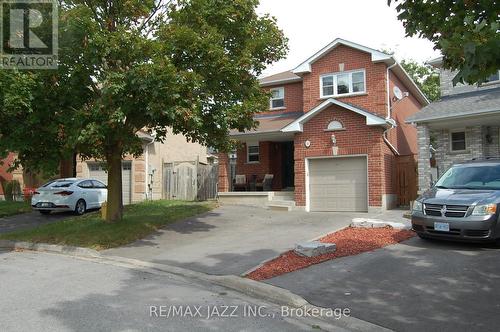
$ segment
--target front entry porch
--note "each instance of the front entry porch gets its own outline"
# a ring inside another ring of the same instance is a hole
[[[291,141],[248,141],[242,143],[242,146],[234,153],[229,155],[229,185],[228,192],[266,192],[293,191],[294,187],[294,143]]]
[[[289,211],[297,209],[294,199],[295,191],[266,191],[254,192],[248,191],[246,192],[219,192],[219,200],[222,204],[233,205],[237,205],[254,206],[268,208],[274,210]]]
[[[225,204],[251,205],[289,211],[295,208],[294,191],[295,172],[294,167],[294,144],[290,137],[283,136],[275,137],[271,140],[259,141],[255,138],[249,138],[242,141],[240,147],[233,153],[219,156],[219,183],[224,183],[224,175],[227,174],[226,187],[219,186],[219,200]]]

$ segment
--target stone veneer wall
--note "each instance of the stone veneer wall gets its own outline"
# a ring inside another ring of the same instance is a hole
[[[435,155],[438,169],[438,177],[445,173],[454,163],[470,160],[473,158],[500,156],[500,139],[499,132],[500,128],[495,126],[473,126],[465,128],[466,132],[466,140],[467,150],[463,152],[452,152],[450,146],[450,129],[434,129],[430,130],[426,125],[418,125],[419,145],[419,154],[418,158],[419,168],[419,192],[424,191],[430,187],[430,164],[429,166],[430,153],[428,146],[430,142],[428,137],[430,135],[436,138],[436,143],[434,147],[437,150]],[[489,132],[491,138],[489,143],[486,137]]]

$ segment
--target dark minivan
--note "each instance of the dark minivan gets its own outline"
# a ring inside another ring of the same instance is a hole
[[[500,237],[500,225],[498,221],[500,197],[500,158],[479,159],[453,165],[439,180],[434,186],[415,201],[412,210],[412,228],[422,238],[435,238],[475,242],[498,241]]]

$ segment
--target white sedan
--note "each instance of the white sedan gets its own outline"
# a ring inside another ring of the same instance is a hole
[[[84,214],[87,210],[100,208],[107,199],[107,186],[99,180],[91,179],[65,178],[52,181],[39,188],[35,191],[31,202],[32,208],[43,214],[48,214],[53,211],[73,211],[79,215]]]

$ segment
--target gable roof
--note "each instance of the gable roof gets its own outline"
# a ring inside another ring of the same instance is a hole
[[[285,132],[303,132],[303,124],[307,122],[322,111],[332,105],[336,105],[354,112],[363,116],[366,118],[366,124],[369,126],[384,126],[388,127],[393,125],[385,119],[360,108],[340,101],[333,98],[329,98],[319,105],[313,109],[291,123],[285,127],[280,131]]]
[[[423,105],[428,105],[430,102],[424,94],[405,70],[392,55],[349,41],[339,38],[338,38],[310,57],[294,69],[291,72],[297,75],[311,72],[311,65],[315,62],[340,45],[346,46],[371,54],[372,62],[382,62],[391,67],[390,68],[399,79],[409,90],[414,97]]]
[[[388,64],[392,64],[393,58],[391,55],[382,52],[365,46],[339,38],[337,38],[329,44],[303,62],[293,70],[293,74],[297,74],[311,72],[311,64],[318,60],[335,48],[340,45],[343,45],[371,54],[372,60],[374,62],[385,62]]]
[[[284,72],[278,73],[273,75],[262,78],[259,81],[261,86],[268,86],[272,85],[285,83],[298,82],[302,81],[302,78],[291,71],[286,71]]]
[[[444,96],[439,100],[428,105],[420,111],[406,119],[406,123],[417,123],[437,121],[447,119],[476,116],[500,112],[500,88],[487,89],[452,95]]]

